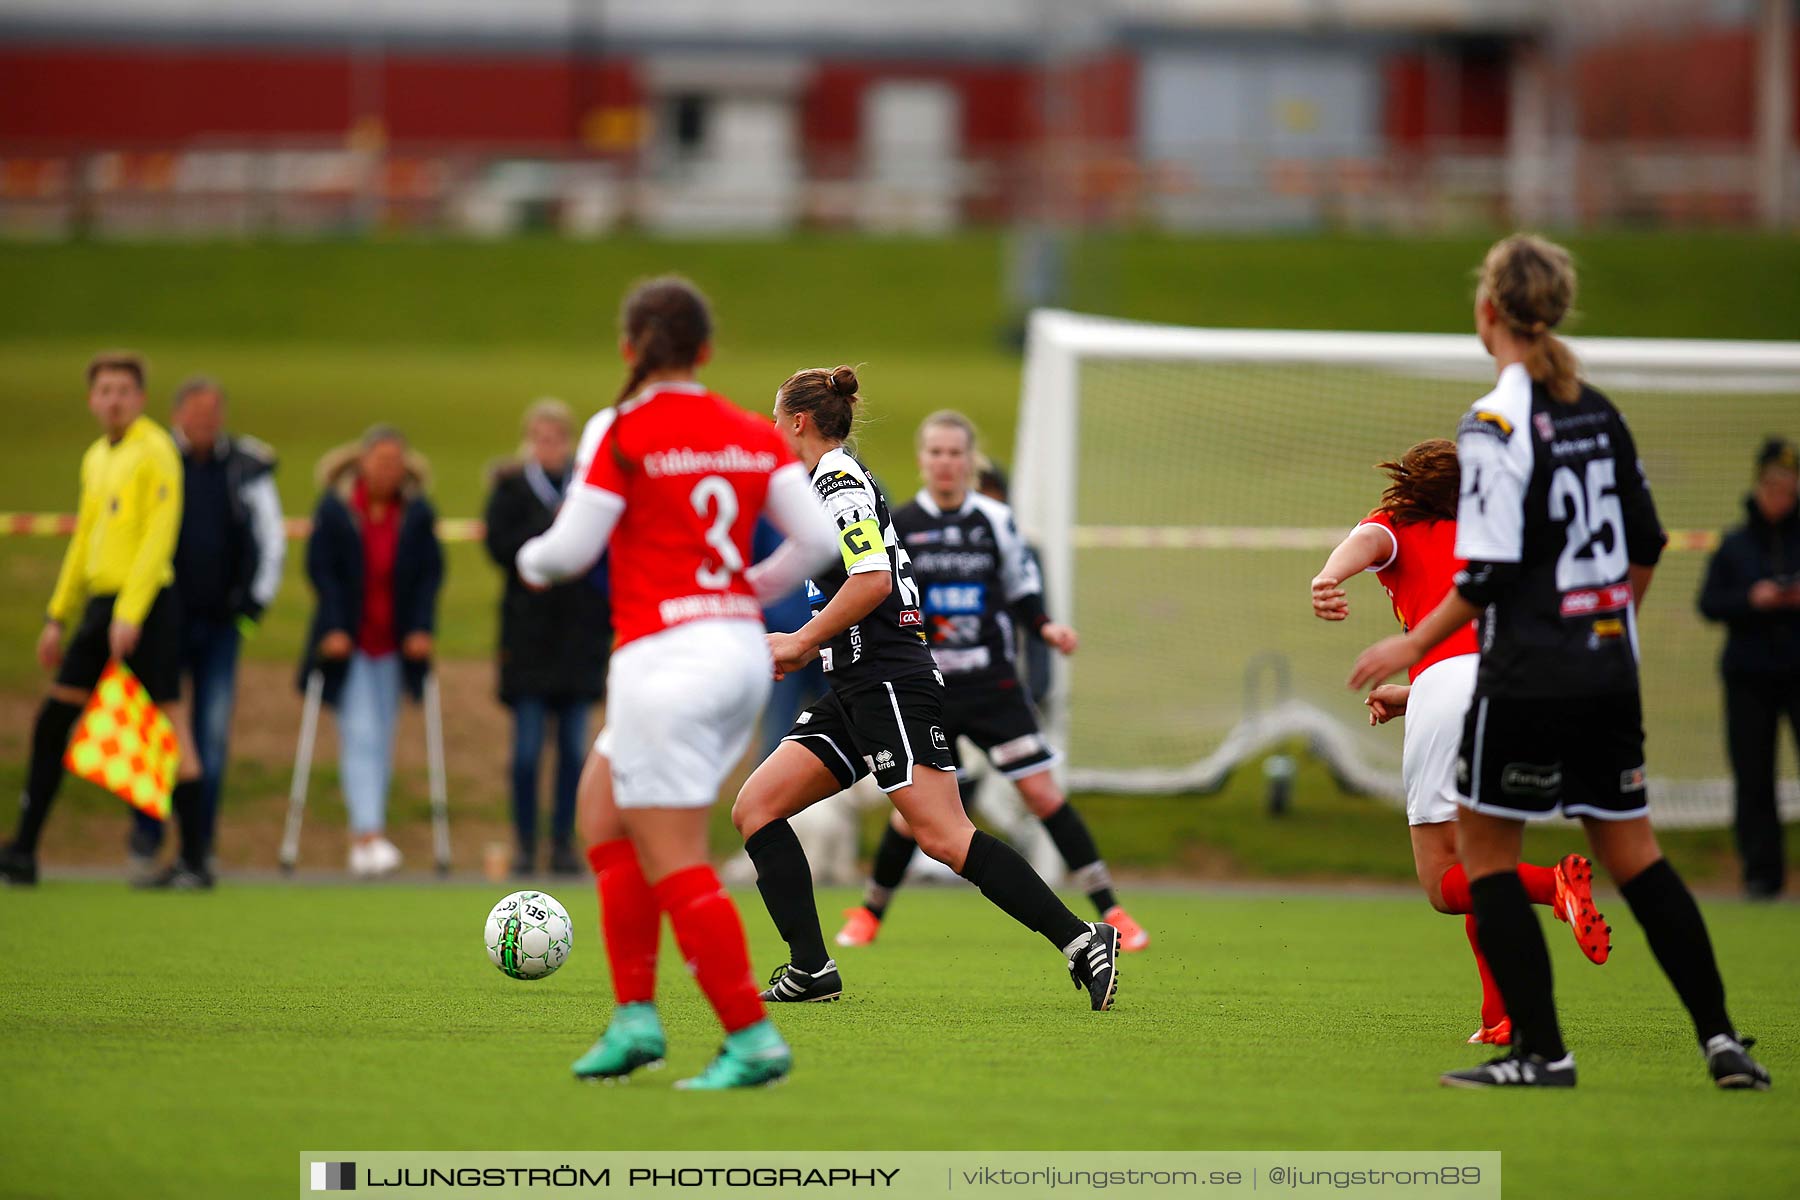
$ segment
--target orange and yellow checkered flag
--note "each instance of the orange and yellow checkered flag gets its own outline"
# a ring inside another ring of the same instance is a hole
[[[150,698],[135,674],[123,664],[115,661],[106,667],[78,724],[63,761],[69,771],[112,792],[134,808],[158,819],[167,819],[179,760],[178,742],[171,722]]]

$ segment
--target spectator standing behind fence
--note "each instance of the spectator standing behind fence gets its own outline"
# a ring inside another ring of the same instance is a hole
[[[1757,455],[1755,486],[1746,501],[1746,523],[1726,533],[1709,564],[1699,601],[1704,617],[1727,624],[1728,634],[1721,661],[1725,698],[1727,744],[1735,781],[1735,832],[1746,893],[1752,900],[1778,897],[1785,884],[1784,836],[1777,805],[1776,766],[1780,724],[1784,714],[1800,747],[1800,454],[1792,442],[1771,437]]]
[[[320,496],[307,549],[307,574],[318,598],[301,668],[301,687],[312,670],[323,671],[325,702],[336,710],[340,745],[340,779],[349,813],[351,874],[364,878],[386,874],[400,866],[401,854],[386,836],[387,794],[391,780],[394,734],[402,688],[419,701],[431,662],[436,603],[445,570],[433,510],[425,495],[429,468],[396,428],[377,424],[358,443],[329,452],[319,463]]]
[[[163,840],[164,824],[135,811],[131,847],[135,881],[145,887],[208,887],[213,884],[210,862],[229,743],[240,641],[253,632],[279,589],[285,557],[285,528],[274,477],[276,462],[272,449],[258,440],[224,431],[226,394],[212,378],[193,377],[176,389],[170,428],[181,454],[184,484],[181,527],[174,557],[175,585],[180,601],[180,669],[189,687],[189,708],[202,776],[198,802],[185,817],[178,813],[181,853],[173,863],[158,871],[155,858]]]
[[[552,399],[534,403],[524,418],[524,442],[518,460],[497,470],[485,512],[487,552],[506,575],[500,610],[499,653],[499,698],[513,713],[512,808],[517,846],[513,871],[524,876],[535,871],[539,773],[546,735],[554,721],[556,744],[549,868],[554,875],[583,873],[586,865],[573,846],[577,786],[587,753],[590,707],[603,698],[612,635],[608,597],[591,575],[540,590],[527,588],[514,564],[521,546],[549,529],[566,493],[573,457],[574,417],[566,405]]]
[[[171,801],[175,813],[188,813],[197,802],[199,786],[188,722],[179,700],[178,656],[179,602],[173,587],[172,559],[181,522],[182,489],[179,453],[169,435],[144,413],[145,368],[138,356],[117,353],[97,355],[87,367],[88,405],[102,431],[80,460],[77,524],[67,548],[37,644],[37,661],[54,677],[34,722],[18,825],[12,842],[0,850],[0,881],[24,886],[37,883],[37,844],[63,775],[63,757],[72,731],[109,661],[122,660],[172,722],[180,743],[180,778]]]

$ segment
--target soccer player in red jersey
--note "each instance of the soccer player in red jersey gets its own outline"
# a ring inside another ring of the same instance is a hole
[[[1462,626],[1408,670],[1408,685],[1383,684],[1366,698],[1371,725],[1405,715],[1402,775],[1417,876],[1432,906],[1440,912],[1464,915],[1466,932],[1483,984],[1481,1027],[1468,1041],[1508,1046],[1512,1032],[1503,1001],[1479,947],[1466,874],[1456,855],[1455,772],[1464,716],[1475,687],[1479,647],[1474,623]],[[1331,622],[1349,616],[1343,581],[1360,572],[1373,570],[1392,602],[1395,615],[1406,630],[1432,611],[1452,588],[1455,574],[1464,565],[1454,552],[1460,477],[1455,443],[1436,438],[1414,445],[1397,461],[1379,464],[1391,481],[1380,505],[1334,550],[1311,585],[1314,615]],[[1604,963],[1610,951],[1609,928],[1594,907],[1591,894],[1592,867],[1584,855],[1568,854],[1552,868],[1520,863],[1519,876],[1531,901],[1551,907],[1559,919],[1569,924],[1584,953],[1595,963]]]
[[[703,1073],[676,1086],[706,1090],[763,1085],[786,1075],[792,1053],[767,1017],[751,972],[742,922],[707,859],[707,812],[731,766],[742,756],[769,692],[774,669],[762,625],[761,601],[785,595],[835,554],[836,531],[815,496],[808,476],[768,419],[743,412],[696,381],[696,370],[710,358],[711,318],[704,298],[686,281],[664,277],[641,284],[626,298],[620,348],[630,371],[617,403],[589,421],[580,443],[573,482],[551,529],[520,549],[516,566],[527,585],[541,586],[582,574],[611,546],[610,582],[616,646],[609,668],[607,721],[581,779],[577,820],[594,870],[617,1007],[602,1038],[572,1066],[578,1078],[616,1079],[664,1060],[665,1038],[653,1002],[660,919],[667,913],[682,956],[727,1032],[723,1048]],[[763,512],[789,539],[770,557],[750,568],[752,529]]]

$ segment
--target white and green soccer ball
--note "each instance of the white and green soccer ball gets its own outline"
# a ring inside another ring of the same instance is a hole
[[[542,892],[528,890],[512,893],[496,904],[487,917],[484,936],[488,957],[499,970],[515,979],[541,979],[553,973],[566,961],[572,947],[572,926],[566,910],[556,899]]]

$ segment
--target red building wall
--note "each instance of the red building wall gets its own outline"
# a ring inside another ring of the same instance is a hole
[[[584,61],[544,55],[461,54],[390,54],[362,64],[343,50],[66,48],[0,48],[0,138],[16,143],[179,146],[208,139],[339,138],[365,118],[377,118],[392,143],[447,141],[505,144],[575,144],[581,137],[583,117],[595,106],[637,103],[636,71],[629,63]]]
[[[1580,131],[1584,136],[1599,139],[1650,140],[1743,143],[1754,137],[1757,58],[1752,33],[1744,30],[1717,30],[1643,36],[1588,50],[1578,59],[1576,87],[1580,105]],[[1795,35],[1792,134],[1800,138],[1800,36]]]

